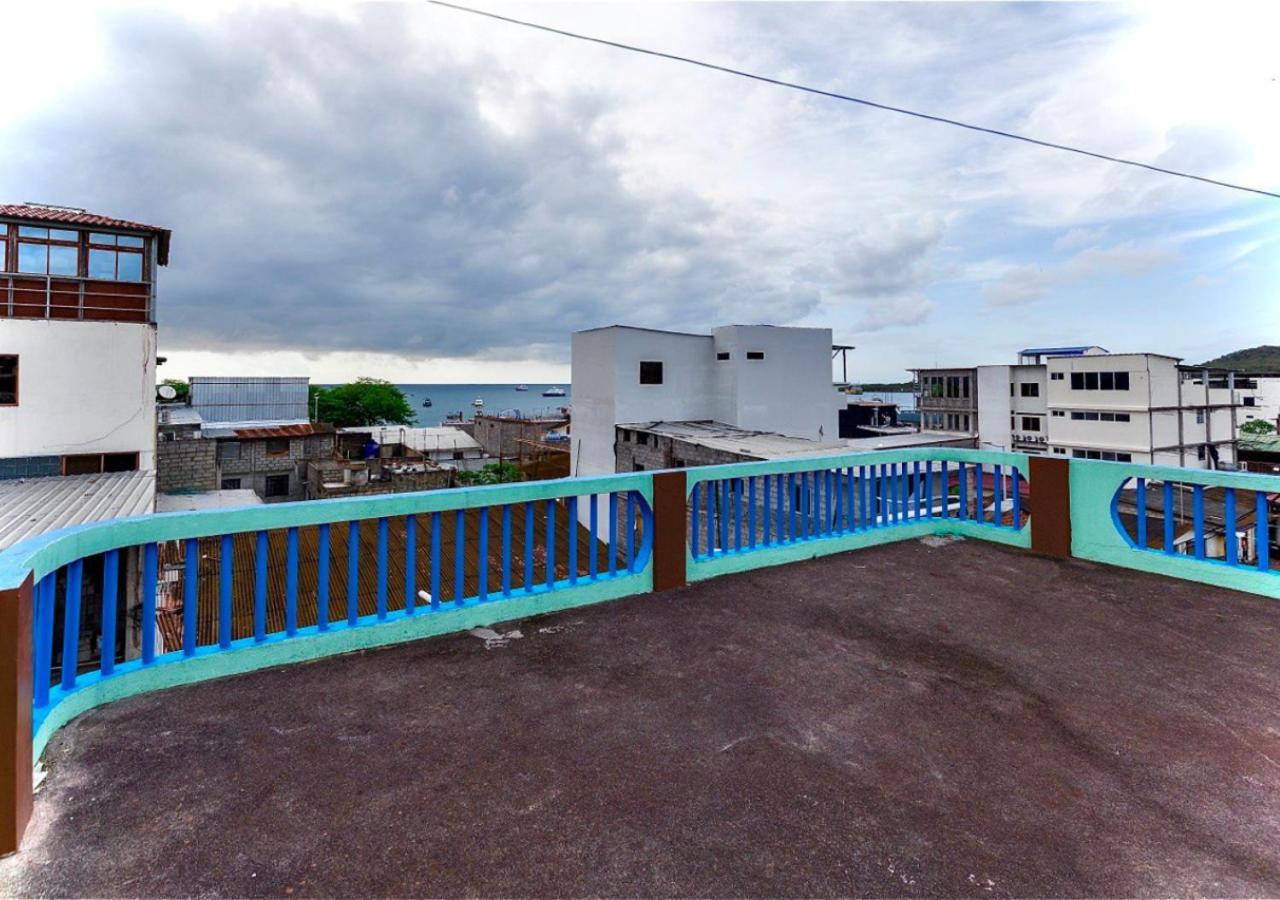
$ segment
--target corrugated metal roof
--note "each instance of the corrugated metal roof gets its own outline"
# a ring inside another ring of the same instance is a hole
[[[49,477],[0,481],[0,550],[37,535],[73,525],[146,514],[153,511],[155,496],[155,472],[147,471]]]
[[[232,429],[237,438],[250,439],[304,437],[319,434],[326,434],[331,433],[335,430],[331,425],[308,423],[271,425]]]
[[[157,237],[157,264],[167,266],[171,234],[171,230],[160,227],[91,213],[78,209],[30,204],[0,204],[0,218],[27,220],[90,227],[147,232]]]
[[[273,424],[305,422],[309,419],[308,377],[219,377],[197,376],[190,379],[190,406],[200,414],[206,424],[228,427],[228,423],[259,422]]]
[[[1238,449],[1253,452],[1275,453],[1280,454],[1280,435],[1275,434],[1263,435],[1239,434],[1238,439]]]
[[[471,450],[480,449],[480,445],[476,439],[462,430],[445,426],[433,427],[368,426],[370,427],[349,427],[340,430],[346,433],[361,433],[368,434],[379,444],[403,444],[414,450],[425,453],[458,450]]]
[[[222,490],[175,494],[160,493],[156,497],[156,512],[174,512],[232,508],[261,505],[265,502],[251,489],[228,489]]]
[[[775,459],[797,456],[830,454],[844,451],[844,445],[782,435],[777,433],[753,431],[714,421],[680,421],[622,424],[618,427],[670,437],[713,449],[750,456],[760,459]]]
[[[161,425],[199,425],[204,421],[198,412],[185,405],[173,404],[158,404],[157,409],[157,422]]]

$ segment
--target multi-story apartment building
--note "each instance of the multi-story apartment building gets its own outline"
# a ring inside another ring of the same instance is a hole
[[[20,204],[0,206],[0,479],[155,470],[156,272],[169,261],[169,230],[66,208]]]
[[[617,466],[615,445],[618,425],[663,422],[714,422],[747,430],[819,441],[836,440],[839,432],[838,415],[846,400],[832,384],[832,334],[829,329],[734,325],[716,328],[711,335],[679,333],[617,325],[577,332],[572,337],[573,416],[571,434],[571,472],[576,475],[613,473]]]
[[[922,431],[973,431],[980,446],[1070,457],[1208,468],[1232,468],[1236,461],[1236,430],[1246,382],[1231,372],[1182,366],[1176,357],[1150,353],[1110,353],[1097,346],[1026,349],[1019,354],[1019,364],[982,366],[971,369],[916,370]],[[966,427],[965,415],[972,415],[971,429]]]

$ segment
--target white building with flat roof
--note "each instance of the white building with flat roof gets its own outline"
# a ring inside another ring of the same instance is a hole
[[[1012,450],[1034,454],[1203,468],[1233,468],[1236,462],[1236,434],[1250,381],[1232,372],[1180,365],[1179,358],[1155,353],[1110,353],[1097,346],[1032,349],[1020,351],[1018,364],[979,366],[966,370],[917,370],[924,431],[952,432],[955,416],[973,416],[979,448]]]
[[[846,398],[836,391],[831,375],[832,339],[831,329],[733,325],[716,328],[711,334],[689,334],[626,326],[611,326],[577,332],[572,336],[572,381],[571,472],[577,476],[616,472],[616,426],[627,423],[709,421],[748,430],[824,442],[838,439],[838,414]]]

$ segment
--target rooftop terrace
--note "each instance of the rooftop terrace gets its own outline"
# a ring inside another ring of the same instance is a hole
[[[135,696],[91,711],[54,734],[43,757],[48,768],[22,854],[0,861],[0,894],[61,896],[712,895],[1044,896],[1053,895],[1276,895],[1280,887],[1280,669],[1275,665],[1280,623],[1274,600],[1078,560],[1057,560],[976,540],[929,537],[733,575],[518,623],[523,637],[499,648],[460,634]]]

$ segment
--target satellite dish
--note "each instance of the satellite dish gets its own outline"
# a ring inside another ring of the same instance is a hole
[[[159,386],[157,390],[158,396],[165,401],[171,401],[177,398],[177,390],[171,385],[165,384]]]

